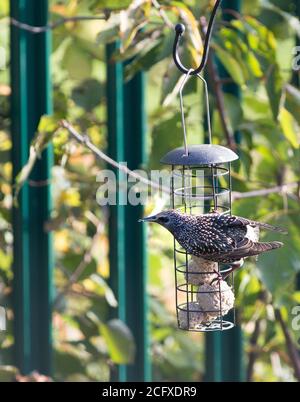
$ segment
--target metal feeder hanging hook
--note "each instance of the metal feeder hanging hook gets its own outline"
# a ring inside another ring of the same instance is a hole
[[[205,39],[202,59],[200,65],[195,69],[187,69],[182,63],[180,59],[178,49],[181,36],[185,33],[185,26],[182,24],[176,24],[175,29],[176,34],[173,47],[173,58],[176,66],[185,76],[180,87],[179,91],[180,101],[181,117],[183,130],[184,140],[184,151],[185,149],[184,157],[189,155],[184,111],[183,98],[183,91],[184,87],[188,81],[191,76],[197,76],[203,82],[205,91],[206,104],[207,114],[207,119],[209,139],[209,144],[213,143],[212,142],[212,137],[211,124],[209,102],[209,97],[207,83],[205,79],[200,75],[206,65],[208,58],[211,37],[216,16],[217,12],[222,0],[217,0],[214,6],[208,27]]]
[[[209,51],[211,37],[213,29],[214,23],[219,6],[220,7],[222,0],[217,0],[214,6],[209,22],[205,39],[204,43],[202,60],[198,68],[194,69],[187,69],[182,63],[180,59],[178,49],[181,36],[185,33],[185,26],[182,24],[176,24],[175,29],[176,34],[173,47],[173,57],[175,64],[180,71],[185,74],[193,75],[197,75],[201,73],[205,67],[207,62]]]

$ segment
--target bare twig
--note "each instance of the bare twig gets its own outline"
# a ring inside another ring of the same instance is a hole
[[[285,321],[282,316],[281,312],[279,309],[275,309],[275,317],[278,322],[280,325],[283,332],[285,338],[287,351],[289,355],[294,371],[295,376],[300,383],[300,358],[298,350],[293,340]]]
[[[128,168],[123,164],[117,162],[108,156],[102,151],[95,146],[89,139],[88,137],[77,132],[75,128],[69,123],[65,120],[61,121],[61,126],[67,129],[72,136],[79,142],[83,144],[93,152],[98,157],[119,170],[128,175],[138,180],[142,183],[146,185],[161,191],[165,193],[169,194],[170,192],[169,188],[162,186],[158,183],[149,180]]]
[[[72,295],[80,297],[80,296],[83,297],[91,299],[103,300],[103,296],[98,295],[90,291],[84,290],[86,289],[82,286],[78,289],[70,289],[68,293],[70,295]]]
[[[228,9],[223,9],[222,12],[223,14],[227,14],[231,15],[235,19],[239,20],[243,19],[243,16],[237,11],[233,9],[230,9],[226,8]]]
[[[97,225],[97,229],[95,235],[93,236],[91,244],[89,248],[85,253],[81,261],[69,278],[67,284],[61,292],[59,293],[54,301],[54,308],[58,306],[60,302],[66,293],[68,293],[72,286],[73,285],[77,282],[79,278],[87,267],[91,262],[93,257],[92,252],[94,247],[97,243],[99,235],[103,230],[103,226],[101,222]]]
[[[251,382],[253,381],[253,377],[254,369],[255,362],[259,354],[257,346],[258,339],[260,334],[261,324],[261,320],[258,318],[255,323],[255,326],[254,331],[250,338],[250,350],[248,359],[247,376],[247,382]]]
[[[13,18],[10,19],[10,24],[18,28],[32,33],[35,34],[47,32],[47,31],[56,29],[56,28],[69,22],[85,21],[98,20],[107,20],[108,16],[106,15],[100,15],[98,16],[78,16],[68,17],[62,18],[57,21],[48,23],[47,25],[43,26],[33,26],[19,21]]]
[[[152,0],[152,4],[158,12],[158,13],[167,26],[171,29],[174,30],[174,25],[166,13],[163,8],[159,3],[157,0]]]
[[[170,190],[166,187],[160,185],[160,184],[147,179],[141,176],[137,173],[127,168],[127,166],[117,162],[108,156],[102,151],[97,148],[89,139],[88,137],[77,132],[77,131],[70,123],[65,120],[61,121],[61,126],[67,129],[72,136],[79,142],[83,144],[93,152],[98,157],[119,170],[138,180],[142,183],[152,187],[165,193],[169,194]],[[272,194],[287,194],[289,190],[291,190],[298,187],[299,182],[294,182],[290,183],[284,184],[283,185],[265,189],[260,189],[247,192],[232,192],[232,199],[236,200],[269,195]]]
[[[259,197],[277,193],[278,194],[287,194],[289,189],[290,190],[296,188],[297,188],[298,183],[296,182],[292,182],[294,183],[289,183],[281,185],[282,186],[277,186],[270,188],[264,189],[260,189],[247,192],[232,192],[232,200],[236,200],[255,197]]]

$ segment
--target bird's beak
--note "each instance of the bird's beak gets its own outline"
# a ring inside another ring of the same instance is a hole
[[[150,217],[146,217],[144,218],[139,220],[139,222],[155,222],[156,220],[156,216],[148,216]]]

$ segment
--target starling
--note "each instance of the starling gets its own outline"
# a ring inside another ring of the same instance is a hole
[[[264,223],[253,221],[242,217],[232,216],[226,214],[212,213],[200,215],[190,215],[174,210],[170,210],[142,219],[145,222],[153,222],[158,223],[170,231],[181,246],[185,249],[188,254],[208,260],[220,263],[231,264],[235,264],[247,257],[256,256],[264,252],[282,247],[283,243],[277,241],[267,242],[258,242],[258,229],[264,229],[282,233],[287,233],[284,229],[280,228]]]

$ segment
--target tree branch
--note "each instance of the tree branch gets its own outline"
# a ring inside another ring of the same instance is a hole
[[[54,301],[53,306],[54,308],[57,307],[65,294],[68,293],[73,284],[75,284],[84,271],[91,262],[93,257],[92,256],[92,252],[94,247],[97,243],[99,235],[103,230],[103,226],[101,221],[97,226],[96,232],[92,239],[91,245],[87,251],[85,253],[81,261],[69,278],[67,285],[64,288],[57,296]]]
[[[88,137],[77,132],[77,131],[70,123],[63,119],[60,124],[63,128],[67,129],[70,134],[80,143],[84,145],[94,153],[98,157],[119,170],[132,177],[138,180],[142,183],[165,193],[170,194],[169,188],[162,186],[158,183],[154,182],[143,177],[137,173],[131,170],[124,165],[112,159],[99,149],[90,141]],[[299,183],[297,182],[289,183],[274,187],[265,189],[260,189],[247,192],[232,192],[232,200],[236,200],[269,195],[272,194],[287,194],[289,189],[290,190],[298,187]]]
[[[152,0],[152,4],[154,7],[158,12],[158,13],[167,26],[171,29],[174,30],[174,25],[166,13],[163,8],[159,3],[157,0]]]
[[[48,23],[47,25],[43,26],[33,26],[19,21],[14,18],[10,18],[10,21],[11,25],[23,30],[30,32],[34,34],[42,33],[46,32],[50,30],[54,30],[60,26],[65,24],[69,22],[85,21],[98,20],[107,20],[109,16],[110,15],[103,15],[101,16],[78,16],[68,17],[62,18],[57,21]]]
[[[248,383],[253,381],[254,366],[258,356],[259,356],[258,348],[257,347],[257,343],[259,338],[261,327],[261,320],[257,319],[255,323],[255,326],[254,331],[251,337],[249,342],[250,344],[250,348],[246,378]]]
[[[275,309],[275,317],[278,322],[280,325],[284,335],[286,343],[287,351],[289,355],[294,371],[295,376],[300,383],[300,359],[299,352],[294,342],[286,324],[282,316],[280,309]]]
[[[291,190],[298,187],[298,182],[291,182],[293,183],[289,183],[274,187],[265,189],[260,189],[247,192],[232,192],[232,201],[236,200],[255,197],[259,197],[277,193],[282,194],[287,194],[289,189],[290,190]]]
[[[61,126],[67,129],[72,136],[79,142],[83,144],[88,148],[98,157],[119,170],[128,175],[138,180],[142,183],[146,185],[161,191],[165,193],[170,194],[169,188],[160,185],[160,184],[147,179],[146,178],[131,170],[126,166],[122,164],[117,162],[108,156],[102,151],[95,146],[89,139],[87,136],[79,134],[73,126],[65,120],[61,120]]]

